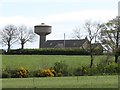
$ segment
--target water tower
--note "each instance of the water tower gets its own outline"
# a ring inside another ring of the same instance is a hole
[[[46,23],[41,23],[41,25],[38,25],[34,26],[34,32],[40,36],[39,47],[40,48],[42,48],[44,43],[46,40],[46,35],[50,34],[51,32],[51,26],[44,24]]]

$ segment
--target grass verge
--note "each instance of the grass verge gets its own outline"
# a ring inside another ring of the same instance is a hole
[[[38,78],[12,78],[2,79],[2,87],[5,88],[118,88],[118,75],[108,75],[106,76],[87,76],[71,77],[54,77]]]

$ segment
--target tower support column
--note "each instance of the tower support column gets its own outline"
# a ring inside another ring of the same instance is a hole
[[[40,39],[39,44],[39,48],[42,48],[44,43],[45,43],[46,39],[46,36],[44,35],[40,35],[40,37],[39,41]]]

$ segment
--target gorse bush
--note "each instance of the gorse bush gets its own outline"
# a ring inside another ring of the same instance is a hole
[[[52,69],[40,69],[39,71],[38,69],[37,76],[40,77],[52,77],[56,76],[56,72]]]
[[[18,68],[16,73],[16,77],[23,78],[28,77],[28,70],[22,67]]]
[[[13,69],[6,67],[8,68],[3,69],[2,72],[2,78],[24,78],[28,77],[28,70],[22,67],[21,67],[17,69]]]

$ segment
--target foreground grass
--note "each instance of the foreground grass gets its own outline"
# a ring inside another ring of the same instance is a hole
[[[57,62],[61,61],[66,63],[69,67],[73,68],[78,67],[82,65],[89,65],[90,63],[90,57],[88,56],[74,56],[58,55],[3,55],[2,58],[2,67],[4,68],[8,67],[6,68],[17,68],[22,66],[27,68],[30,69],[36,69],[40,68],[49,67],[53,66],[55,62]],[[94,60],[95,65],[97,63],[105,57],[103,56],[96,56]]]
[[[2,88],[118,88],[118,76],[116,75],[112,75],[114,76],[87,76],[71,77],[54,77],[38,78],[14,78],[2,79]]]

